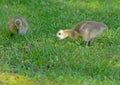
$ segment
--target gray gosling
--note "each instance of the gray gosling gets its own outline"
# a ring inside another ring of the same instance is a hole
[[[28,29],[28,24],[25,18],[18,16],[16,16],[12,18],[8,21],[7,26],[9,32],[12,37],[14,34],[22,35],[26,34],[26,33]]]
[[[103,30],[109,28],[104,24],[99,22],[93,21],[83,21],[85,22],[81,22],[76,25],[73,29],[69,29],[63,30],[62,29],[58,31],[56,35],[59,40],[60,40],[64,39],[68,37],[73,39],[82,38],[85,42],[85,46],[90,46],[90,43],[93,38],[95,38],[100,35],[103,31]]]

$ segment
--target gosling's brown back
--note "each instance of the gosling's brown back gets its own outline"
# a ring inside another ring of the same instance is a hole
[[[82,22],[76,25],[73,30],[81,34],[84,40],[86,41],[90,41],[91,39],[96,37],[101,34],[102,31],[108,27],[104,24],[99,22],[91,21],[84,21],[86,22]]]
[[[19,16],[16,16],[12,18],[8,23],[9,24],[10,23],[11,24],[15,24],[15,20],[18,19],[21,21],[22,25],[24,28],[28,27],[28,23],[27,22],[24,18]]]
[[[81,33],[85,30],[88,30],[90,32],[95,31],[99,31],[107,28],[108,27],[104,24],[99,22],[91,21],[86,21],[84,22],[79,23],[74,27],[73,31],[74,30],[79,33]]]

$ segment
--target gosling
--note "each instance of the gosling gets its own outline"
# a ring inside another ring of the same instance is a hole
[[[28,24],[25,18],[24,18],[20,16],[17,16],[13,17],[8,21],[7,26],[9,32],[12,37],[14,34],[22,35],[26,34],[26,33],[28,29]]]
[[[90,46],[90,44],[91,40],[99,36],[100,36],[100,35],[103,31],[104,30],[108,28],[106,24],[100,22],[92,21],[84,21],[82,22],[81,22],[76,25],[75,26],[73,29],[69,29],[63,30],[62,29],[58,31],[56,35],[58,40],[60,40],[64,39],[68,37],[72,39],[82,38],[84,40],[85,44],[85,46]]]

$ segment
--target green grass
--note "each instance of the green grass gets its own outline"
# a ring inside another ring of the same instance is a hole
[[[20,1],[14,0],[1,0],[0,3],[0,72],[15,73],[24,76],[29,79],[33,80],[40,83],[40,85],[120,85],[120,1],[118,0],[18,0]],[[56,32],[60,29],[72,28],[75,24],[81,21],[85,21],[86,20],[92,20],[96,21],[103,22],[108,25],[108,30],[104,31],[101,37],[97,38],[92,41],[92,46],[85,48],[83,46],[83,42],[81,38],[75,41],[68,39],[60,41],[56,41]],[[16,36],[10,37],[6,30],[6,26],[7,22],[11,17],[17,15],[24,16],[27,20],[29,24],[29,30],[25,36]],[[26,53],[25,47],[28,46],[29,48]]]

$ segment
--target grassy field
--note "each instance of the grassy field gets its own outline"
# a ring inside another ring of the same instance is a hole
[[[18,84],[6,82],[9,80],[8,75],[10,76],[14,74],[24,77],[26,80],[30,80],[36,82],[35,85],[120,85],[120,1],[118,0],[0,0],[0,82],[4,83],[8,85],[20,85]],[[68,39],[60,41],[56,41],[56,32],[60,29],[72,28],[76,23],[86,20],[91,20],[100,22],[104,22],[108,26],[108,30],[104,31],[101,37],[94,39],[91,46],[86,48],[83,47],[83,43],[82,39],[74,40]],[[24,16],[27,20],[29,24],[29,30],[25,36],[21,36],[15,35],[17,36],[10,37],[6,29],[6,25],[8,20],[12,17],[17,15]],[[14,77],[10,80],[16,81]],[[6,80],[2,78],[7,76]],[[25,83],[21,85],[29,85]]]

